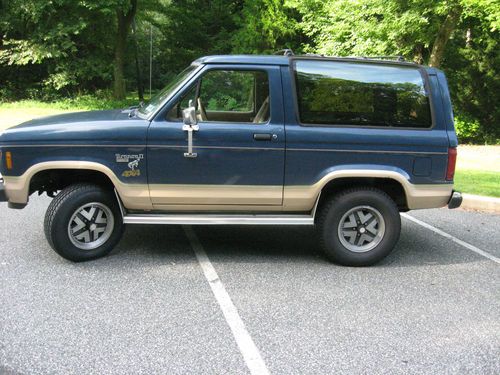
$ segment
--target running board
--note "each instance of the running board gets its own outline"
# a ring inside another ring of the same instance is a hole
[[[165,224],[188,225],[314,225],[314,218],[309,215],[240,215],[202,214],[192,215],[194,214],[167,214],[163,215],[157,214],[127,214],[123,216],[123,224]]]

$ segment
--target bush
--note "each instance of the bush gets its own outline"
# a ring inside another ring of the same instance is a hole
[[[482,143],[482,139],[480,132],[480,125],[478,121],[469,118],[465,116],[456,115],[455,120],[455,127],[458,138],[461,143]]]

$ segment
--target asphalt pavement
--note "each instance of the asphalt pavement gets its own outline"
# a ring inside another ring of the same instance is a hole
[[[400,241],[392,254],[377,266],[366,268],[341,267],[328,262],[318,250],[312,227],[159,226],[129,226],[122,241],[109,257],[76,265],[61,258],[48,246],[43,233],[43,217],[50,199],[36,196],[24,210],[8,210],[6,204],[0,204],[0,374],[247,374],[251,373],[296,374],[500,374],[500,262],[500,215],[444,209],[414,211],[410,215],[472,246],[468,248],[404,217]],[[476,248],[493,256],[488,258],[470,249]]]

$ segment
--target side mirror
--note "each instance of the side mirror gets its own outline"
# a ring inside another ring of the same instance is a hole
[[[183,122],[185,125],[192,126],[197,124],[196,110],[195,107],[190,105],[190,106],[186,108],[182,111],[183,113]]]

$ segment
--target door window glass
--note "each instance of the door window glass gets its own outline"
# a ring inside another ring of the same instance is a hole
[[[200,80],[181,98],[179,102],[170,112],[168,116],[171,120],[182,120],[182,110],[188,106],[191,99],[197,110],[197,117],[200,122],[232,122],[255,123],[264,123],[268,121],[270,116],[269,83],[267,72],[261,71],[215,70],[210,70],[202,76]],[[198,91],[198,97],[195,96]]]

